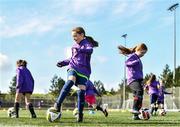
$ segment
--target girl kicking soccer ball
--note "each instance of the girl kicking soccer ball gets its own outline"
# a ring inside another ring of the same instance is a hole
[[[134,114],[133,119],[135,120],[139,120],[141,119],[137,116],[140,114],[139,110],[140,110],[142,106],[143,96],[143,65],[140,59],[142,57],[145,55],[148,49],[146,45],[144,43],[140,43],[142,44],[139,44],[133,48],[127,48],[123,46],[118,46],[118,48],[120,52],[120,54],[122,54],[129,57],[127,59],[125,62],[127,73],[127,83],[131,90],[132,90],[134,98],[133,105],[132,113]]]

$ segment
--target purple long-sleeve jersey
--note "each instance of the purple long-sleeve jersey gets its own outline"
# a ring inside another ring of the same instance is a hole
[[[134,53],[133,53],[129,55],[128,56],[128,57],[125,63],[126,67],[127,75],[127,81],[128,85],[132,83],[133,81],[138,80],[142,80],[143,78],[143,66],[141,61],[138,55]]]
[[[16,71],[16,77],[17,75],[16,80],[16,92],[23,93],[29,92],[32,93],[34,89],[34,80],[31,74],[31,72],[25,67],[21,66],[17,68]]]
[[[75,43],[71,49],[72,49],[72,57],[69,59],[67,59],[63,61],[57,62],[59,63],[63,66],[67,66],[68,64],[68,69],[74,69],[80,73],[85,75],[89,77],[91,73],[91,64],[90,66],[91,55],[93,51],[93,47],[91,43],[86,40],[88,39],[83,39],[79,44]]]
[[[151,83],[147,85],[148,89],[148,93],[151,95],[154,94],[159,95],[159,85],[160,85],[159,81],[155,81],[157,80],[154,81]]]
[[[100,95],[96,88],[95,88],[93,84],[89,79],[86,83],[86,95],[91,95],[95,96],[96,94],[99,95]]]
[[[158,100],[161,101],[165,100],[164,99],[164,94],[171,94],[173,93],[166,92],[165,87],[166,86],[160,85],[159,92]]]

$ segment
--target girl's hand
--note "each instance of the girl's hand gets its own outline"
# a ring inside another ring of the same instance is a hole
[[[55,65],[57,65],[57,67],[63,67],[63,62],[59,62]]]

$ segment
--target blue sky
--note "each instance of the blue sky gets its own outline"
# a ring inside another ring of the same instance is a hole
[[[167,63],[172,71],[173,67],[173,13],[167,11],[167,8],[173,4],[179,2],[178,0],[37,0],[0,0],[0,90],[6,93],[9,89],[10,81],[15,74],[16,66],[15,64],[18,59],[26,59],[28,63],[28,67],[32,73],[35,80],[35,93],[46,93],[51,85],[50,81],[55,74],[56,74],[66,80],[66,67],[61,69],[57,68],[56,65],[57,61],[65,59],[70,56],[69,50],[73,43],[74,43],[71,36],[71,29],[77,26],[82,26],[86,30],[86,34],[92,36],[95,40],[99,41],[100,46],[94,50],[91,63],[92,69],[91,80],[101,80],[104,84],[107,90],[118,88],[118,84],[123,78],[124,57],[118,54],[117,46],[120,44],[124,45],[124,39],[120,36],[125,33],[128,34],[127,39],[127,46],[132,47],[137,44],[142,42],[146,43],[149,49],[146,55],[142,59],[145,74],[152,72],[159,76]],[[180,12],[178,7],[177,10],[177,66],[180,65],[180,53],[178,53],[180,49],[180,26]]]

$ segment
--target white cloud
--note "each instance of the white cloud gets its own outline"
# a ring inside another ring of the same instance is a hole
[[[0,23],[3,22],[3,26],[1,26],[0,31],[0,37],[7,38],[8,38],[25,35],[34,34],[40,34],[51,31],[52,30],[61,28],[61,30],[70,25],[76,24],[79,23],[78,16],[86,16],[91,15],[95,13],[103,6],[105,2],[103,2],[100,0],[85,0],[87,1],[81,0],[68,0],[70,1],[65,1],[61,2],[58,1],[52,2],[52,5],[49,5],[48,11],[50,12],[54,12],[56,13],[51,15],[51,17],[48,16],[50,15],[38,15],[38,13],[32,17],[28,18],[17,15],[16,18],[20,20],[12,23],[10,22],[12,21],[11,17],[4,19],[1,15],[0,18]],[[55,12],[59,12],[60,13],[57,13]]]
[[[0,16],[0,24],[4,22],[5,17],[4,16]]]
[[[11,70],[12,69],[12,65],[7,55],[0,53],[0,71],[2,72],[6,72]]]
[[[53,19],[49,20],[45,19],[41,19],[37,17],[38,18],[30,19],[31,20],[26,19],[26,20],[24,19],[23,23],[11,24],[5,24],[0,30],[0,37],[15,37],[17,36],[30,34],[32,33],[39,34],[50,31],[53,29],[56,29],[57,27],[58,25],[58,27],[63,26],[68,24],[73,23],[73,21],[67,20],[64,18],[54,17]]]
[[[112,12],[112,13],[114,16],[117,15],[123,17],[121,16],[129,17],[133,16],[144,10],[146,6],[149,2],[148,0],[147,1],[141,0],[134,0],[133,2],[131,1],[118,1],[120,2],[116,4]]]
[[[69,14],[69,16],[87,16],[92,15],[96,13],[97,15],[97,12],[101,12],[104,5],[107,5],[107,0],[102,0],[104,1],[100,0],[63,0],[65,1],[54,0],[52,4],[52,8],[57,10],[66,15]]]
[[[79,15],[79,14],[82,15],[89,15],[93,14],[98,11],[99,7],[100,9],[100,6],[102,6],[104,2],[100,0],[85,0],[87,1],[81,0],[72,0],[70,5],[72,6],[71,9],[72,7],[72,12]]]
[[[128,3],[124,2],[120,2],[122,3],[117,4],[115,8],[112,13],[116,15],[120,15],[124,13],[125,12],[128,5]]]
[[[96,58],[96,62],[100,63],[104,63],[107,62],[108,58],[104,56],[96,56],[95,60]]]

